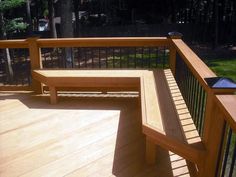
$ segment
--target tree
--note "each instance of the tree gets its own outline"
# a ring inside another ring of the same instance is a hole
[[[49,20],[51,35],[52,38],[57,38],[57,35],[55,23],[54,17],[55,18],[54,2],[54,1],[55,0],[48,0],[49,15]]]
[[[79,36],[79,8],[80,0],[73,0],[74,9],[75,19],[75,36]]]
[[[7,26],[6,24],[5,20],[6,21],[4,17],[4,12],[5,12],[12,9],[17,7],[25,3],[25,0],[6,0],[4,1],[0,0],[0,39],[7,39],[7,29],[8,31],[10,26],[11,28],[12,26],[13,31],[16,27],[17,29],[17,23],[13,23],[11,24],[14,24],[9,26],[9,24],[13,21],[10,21]],[[13,81],[13,70],[11,65],[11,61],[9,49],[7,48],[3,51],[5,58],[5,62],[7,78],[7,82],[12,83]],[[7,28],[5,27],[8,26],[9,27]],[[15,26],[13,25],[15,24]]]
[[[218,44],[218,34],[219,28],[218,30],[219,24],[219,11],[218,4],[218,0],[214,0],[214,35],[213,48],[216,48]]]
[[[73,33],[72,16],[72,0],[62,0],[60,1],[61,5],[60,7],[61,13],[61,36],[64,37],[73,37]],[[66,67],[71,68],[72,66],[72,52],[71,48],[67,48],[64,50],[65,58],[65,63]]]
[[[27,12],[27,16],[28,30],[28,34],[32,35],[33,29],[32,23],[31,12],[30,4],[30,0],[26,0],[26,6]]]

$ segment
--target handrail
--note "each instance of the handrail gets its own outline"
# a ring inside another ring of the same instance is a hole
[[[230,126],[233,130],[234,131],[236,132],[236,106],[235,108],[236,102],[236,95],[216,95],[215,99],[217,104],[222,112],[223,112],[225,116],[223,117],[225,120]]]
[[[40,48],[53,47],[129,47],[150,46],[148,47],[155,46],[168,46],[169,43],[166,37],[119,37],[121,38],[116,37],[113,37],[109,38],[67,38],[47,39],[43,39],[35,38],[35,41]],[[0,48],[27,48],[30,46],[29,45],[28,39],[33,39],[34,38],[30,38],[26,39],[10,40],[0,40]]]
[[[28,45],[28,43],[26,39],[20,39],[16,40],[0,40],[0,48],[26,48],[30,47]]]
[[[177,51],[185,62],[194,75],[199,81],[200,83],[206,91],[210,88],[209,87],[204,79],[204,78],[211,77],[216,77],[216,74],[200,59],[185,43],[180,39],[172,39],[171,41],[174,45]]]
[[[127,47],[148,46],[166,46],[168,45],[168,41],[166,37],[123,37],[121,38],[68,38],[48,39],[37,39],[36,42],[37,42],[39,47]]]
[[[205,111],[204,115],[203,124],[202,139],[207,150],[206,156],[202,160],[204,161],[202,167],[199,168],[200,170],[199,176],[202,177],[206,176],[213,177],[217,169],[217,164],[219,164],[218,157],[221,152],[222,133],[225,133],[224,126],[224,120],[235,133],[236,127],[236,112],[235,108],[236,102],[236,98],[233,94],[235,91],[235,89],[213,89],[209,86],[205,80],[205,78],[212,77],[216,77],[216,75],[195,53],[180,39],[170,39],[170,66],[173,73],[176,74],[176,78],[180,81],[180,85],[182,84],[183,91],[189,89],[192,91],[191,96],[187,95],[186,99],[190,107],[190,111],[195,115],[200,116],[195,112],[200,111],[195,109],[200,107],[197,103],[199,102],[199,98],[202,93],[198,94],[199,90],[198,82],[202,87],[206,94],[206,100],[205,105],[203,109]],[[184,61],[183,62],[190,72],[188,75],[183,78],[179,75],[182,71],[181,68],[177,68],[181,65],[180,60]],[[192,75],[197,81],[188,77]],[[181,59],[177,58],[176,57],[177,52]],[[195,125],[200,125],[197,120]],[[218,94],[225,94],[223,95],[216,95]]]

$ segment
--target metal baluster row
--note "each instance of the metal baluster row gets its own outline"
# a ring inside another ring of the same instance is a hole
[[[180,57],[181,56],[177,55],[176,62],[176,80],[182,94],[187,106],[190,113],[192,117],[196,127],[200,135],[202,136],[203,132],[203,127],[205,110],[206,102],[206,93],[203,88],[198,81],[194,76],[188,67]]]
[[[161,67],[165,68],[168,67],[168,52],[167,48],[163,47],[112,47],[88,48],[84,47],[82,48],[71,48],[71,54],[72,62],[71,66],[74,68],[154,68]],[[63,68],[69,68],[63,60],[65,57],[65,53],[63,48],[59,48],[55,49],[42,49],[43,67],[46,68],[56,68],[54,67]]]
[[[88,48],[85,47],[81,48],[41,48],[41,55],[43,66],[43,68],[119,68],[128,68],[132,69],[139,68],[154,68],[161,67],[167,68],[168,58],[168,49],[164,47],[100,47]],[[10,49],[11,64],[13,71],[13,80],[14,81],[10,82],[7,76],[6,61],[3,50],[0,51],[0,84],[26,85],[30,85],[31,81],[30,66],[29,49]]]
[[[13,75],[12,79],[11,80],[7,71],[7,62],[4,49],[1,49],[0,52],[0,84],[7,85],[12,85],[10,84],[17,85],[29,85],[31,82],[30,68],[29,51],[28,49],[9,49],[10,63],[10,68],[12,69]]]
[[[217,166],[215,174],[216,177],[232,177],[236,176],[236,162],[235,164],[236,158],[236,133],[225,123],[221,141],[220,150],[220,154],[219,152]]]

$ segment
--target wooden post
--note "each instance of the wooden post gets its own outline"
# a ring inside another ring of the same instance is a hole
[[[55,87],[50,86],[49,88],[50,94],[50,100],[51,104],[56,104],[57,102],[57,91]]]
[[[203,137],[203,141],[205,145],[206,149],[206,155],[202,167],[198,167],[200,168],[199,177],[206,177],[204,176],[211,177],[215,177],[215,171],[217,166],[217,162],[218,154],[219,153],[221,140],[224,128],[224,121],[222,117],[221,118],[222,115],[214,100],[215,95],[212,91],[208,91],[207,101],[206,106],[206,110]]]
[[[172,72],[172,73],[175,77],[176,71],[176,49],[172,41],[172,39],[181,39],[183,35],[181,33],[177,32],[169,32],[168,34],[170,50],[169,58],[169,62],[170,68]]]
[[[169,65],[173,75],[174,77],[176,73],[176,49],[172,43],[171,39],[170,42],[170,48],[169,61]]]
[[[41,69],[42,67],[41,53],[41,49],[38,46],[37,41],[38,37],[31,37],[33,38],[28,38],[27,40],[29,47],[30,58],[31,64],[31,71],[35,69]],[[33,79],[32,80],[32,87],[35,92],[41,94],[42,92],[42,84],[39,82]]]

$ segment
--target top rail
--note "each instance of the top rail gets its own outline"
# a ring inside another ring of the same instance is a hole
[[[175,47],[177,51],[185,62],[194,75],[199,81],[205,90],[207,90],[210,88],[204,79],[205,78],[212,77],[216,77],[216,74],[200,59],[185,43],[180,39],[173,39],[171,40]]]
[[[224,117],[225,121],[229,123],[230,127],[236,132],[236,101],[236,95],[216,95],[216,102],[221,110],[224,114],[225,115]]]
[[[169,44],[167,38],[165,37],[129,37],[125,38],[67,38],[47,39],[38,39],[37,42],[39,47],[125,47],[152,46],[166,46]]]
[[[0,40],[0,48],[28,48],[29,46],[28,40],[30,39],[34,39],[37,44],[39,48],[54,47],[129,47],[158,46],[168,46],[169,42],[166,37],[113,37],[109,38],[67,38],[45,39],[33,38],[14,40]]]
[[[27,40],[25,39],[21,39],[17,40],[0,40],[0,48],[27,48],[29,47],[28,44]]]

